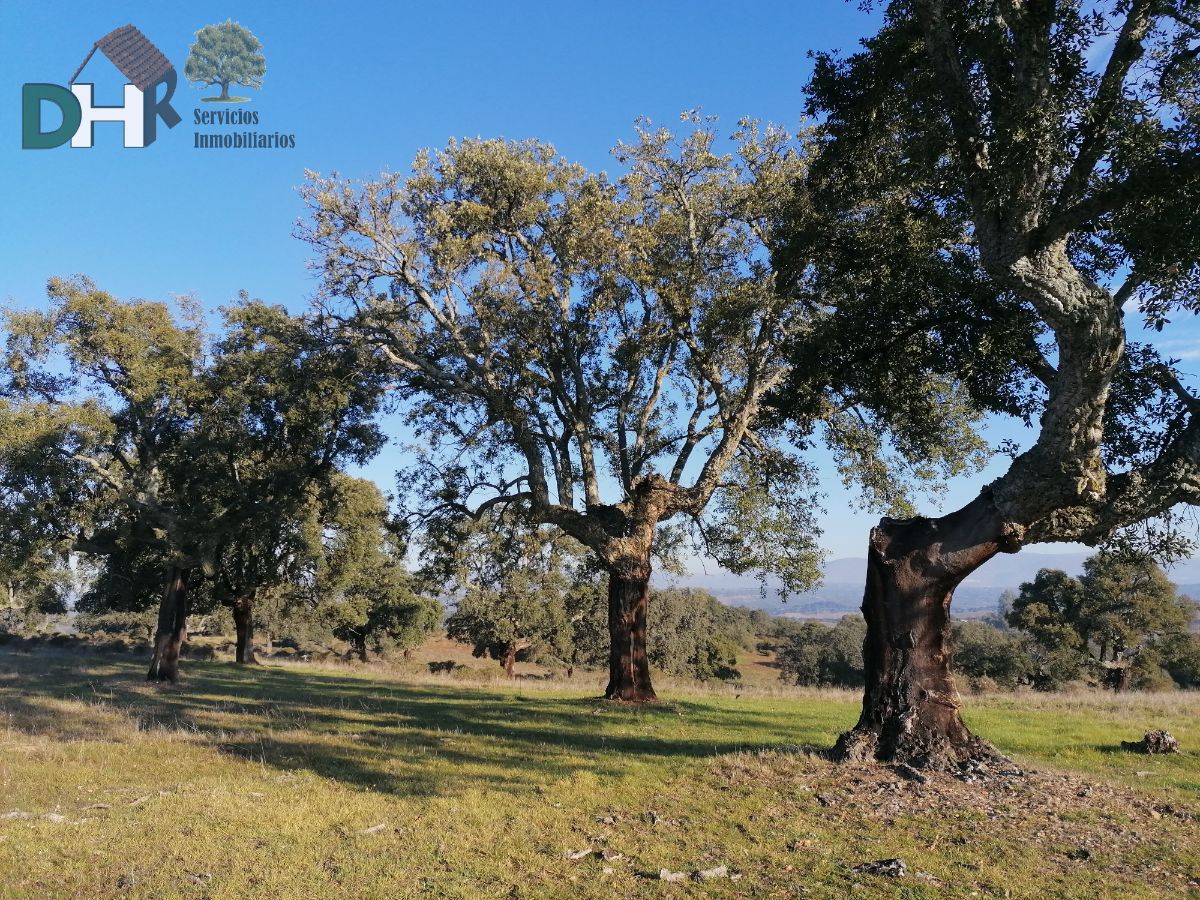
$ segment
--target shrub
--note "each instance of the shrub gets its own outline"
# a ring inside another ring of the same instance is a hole
[[[832,628],[813,622],[804,623],[803,627],[790,636],[780,650],[777,661],[780,668],[780,679],[799,685],[860,687],[864,682],[864,669],[862,647],[866,634],[866,624],[861,616],[845,616]]]
[[[120,612],[80,613],[75,620],[75,627],[79,632],[108,637],[120,637],[138,644],[148,643],[152,638],[156,623],[156,613],[152,610],[141,612]]]
[[[983,620],[963,620],[955,624],[953,632],[954,660],[957,671],[972,680],[987,679],[997,686],[1012,688],[1031,679],[1034,667],[1026,639],[1019,635],[1001,630]]]

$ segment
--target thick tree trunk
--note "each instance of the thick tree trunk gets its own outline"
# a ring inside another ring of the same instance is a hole
[[[173,565],[168,570],[163,595],[161,601],[151,663],[147,675],[147,680],[176,682],[178,678],[178,663],[181,650],[186,639],[187,597],[187,585],[189,570]]]
[[[513,678],[515,674],[515,667],[517,652],[517,646],[515,642],[506,645],[505,651],[501,663],[508,678]]]
[[[236,642],[235,661],[240,664],[258,664],[253,647],[253,600],[248,597],[234,599],[232,610],[236,631]]]
[[[221,84],[222,89],[218,99],[221,100],[230,100],[229,85],[228,81]]]
[[[648,551],[646,556],[635,564],[609,568],[610,679],[604,695],[606,699],[636,702],[651,702],[657,699],[651,681],[646,642],[649,580],[651,570]]]
[[[970,759],[1000,759],[999,753],[968,730],[959,714],[959,696],[951,671],[952,648],[949,609],[954,589],[963,579],[998,552],[1015,552],[1019,547],[986,491],[961,510],[938,519],[883,520],[871,533],[863,611],[869,630],[864,644],[865,688],[862,714],[855,728],[839,737],[834,755],[851,762],[870,759],[947,770]]]

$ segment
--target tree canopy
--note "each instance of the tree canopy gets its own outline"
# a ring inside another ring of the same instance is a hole
[[[898,0],[883,5],[883,26],[852,55],[819,54],[809,90],[809,111],[822,120],[823,150],[799,191],[793,236],[779,254],[793,281],[809,272],[810,207],[816,197],[831,238],[825,271],[855,289],[838,294],[839,333],[860,335],[860,342],[840,348],[847,380],[896,389],[884,348],[902,349],[967,389],[978,407],[1038,422],[1032,443],[1009,447],[1013,464],[969,505],[939,518],[884,519],[872,533],[867,598],[867,690],[862,721],[840,744],[843,753],[942,765],[992,753],[960,722],[950,668],[948,607],[955,585],[993,555],[1039,541],[1122,542],[1176,555],[1190,546],[1174,524],[1181,505],[1200,505],[1200,403],[1172,360],[1126,335],[1126,311],[1138,310],[1152,328],[1168,328],[1173,317],[1197,311],[1200,162],[1196,141],[1197,23],[1186,3],[1123,2],[1107,14],[1074,5]],[[784,395],[782,409],[807,411],[806,397]]]
[[[390,175],[359,186],[314,174],[304,192],[313,217],[301,234],[316,248],[326,301],[348,330],[387,357],[427,456],[406,479],[422,517],[477,515],[512,506],[533,522],[556,526],[589,549],[609,574],[613,658],[609,694],[626,699],[652,698],[644,639],[647,587],[658,524],[689,532],[703,551],[734,572],[774,572],[793,591],[814,583],[818,559],[811,472],[793,451],[808,439],[813,421],[827,421],[849,477],[875,480],[880,444],[851,402],[823,396],[823,368],[812,372],[812,412],[789,432],[763,413],[766,396],[782,386],[791,369],[787,348],[825,311],[808,289],[781,290],[773,259],[792,190],[809,167],[810,139],[745,120],[722,155],[712,122],[692,114],[684,137],[642,123],[635,141],[613,151],[624,171],[614,180],[587,172],[539,142],[465,141],[418,157],[411,176]],[[927,458],[922,470],[958,470],[979,446],[952,384],[942,382],[939,397],[914,415],[896,414],[888,423],[910,428],[907,459]]]
[[[30,548],[47,542],[109,560],[115,574],[144,585],[146,568],[156,563],[179,573],[165,578],[183,592],[192,571],[227,582],[236,569],[246,591],[280,575],[275,564],[247,569],[247,554],[276,549],[279,529],[304,507],[310,485],[332,474],[341,463],[367,460],[378,448],[381,436],[372,419],[381,394],[372,357],[347,348],[331,349],[318,321],[246,298],[224,311],[223,331],[215,341],[206,336],[197,310],[184,303],[179,321],[165,303],[114,299],[85,278],[50,281],[50,311],[8,313],[5,330],[8,373],[0,393],[0,430],[6,462],[0,474],[8,488],[4,515],[22,523],[18,545]],[[181,597],[162,625],[180,644],[186,607]],[[147,593],[125,591],[130,599]]]
[[[1086,560],[1083,575],[1076,579],[1058,570],[1042,569],[1033,581],[1023,584],[1007,618],[1011,625],[1029,633],[1048,657],[1042,677],[1053,683],[1061,680],[1060,672],[1073,670],[1072,677],[1079,677],[1082,661],[1091,661],[1092,674],[1116,687],[1131,686],[1136,673],[1141,681],[1150,680],[1167,657],[1180,648],[1180,638],[1186,639],[1195,606],[1179,596],[1176,589],[1156,563],[1148,557],[1123,553],[1102,552]]]

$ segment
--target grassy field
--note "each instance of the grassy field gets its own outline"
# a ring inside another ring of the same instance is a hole
[[[181,687],[146,686],[141,657],[0,652],[0,897],[502,897],[1189,896],[1200,890],[1200,699],[1195,693],[1129,697],[1012,695],[967,699],[970,724],[1030,772],[970,785],[947,775],[916,785],[886,767],[837,767],[807,750],[826,746],[856,717],[857,697],[839,692],[711,690],[668,685],[663,703],[640,709],[590,700],[591,684],[525,681],[490,685],[344,669],[187,662]],[[1120,753],[1118,742],[1162,726],[1176,734],[1185,752],[1171,758]],[[855,872],[854,865],[892,857],[904,858],[909,871],[899,879]],[[692,873],[716,869],[715,877],[701,881]],[[683,880],[661,880],[663,868]]]

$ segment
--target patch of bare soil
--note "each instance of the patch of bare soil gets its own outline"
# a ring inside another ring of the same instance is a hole
[[[922,848],[936,851],[939,844],[1010,846],[1032,849],[1042,864],[1068,875],[1084,866],[1180,892],[1200,891],[1200,873],[1172,851],[1200,847],[1200,805],[1171,800],[1077,775],[1045,770],[1022,771],[1014,767],[990,770],[976,766],[954,774],[911,770],[903,766],[834,764],[818,754],[765,752],[730,755],[716,761],[714,774],[725,783],[774,788],[794,795],[808,793],[826,825],[869,833],[887,833],[897,827],[912,834],[933,835]]]

